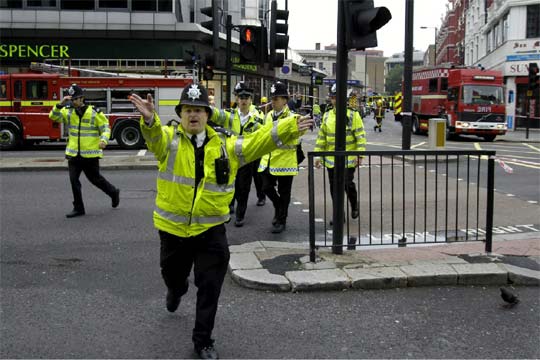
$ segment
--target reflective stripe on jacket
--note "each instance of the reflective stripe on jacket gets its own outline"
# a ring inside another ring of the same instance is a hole
[[[49,118],[56,122],[61,122],[65,124],[68,130],[69,137],[65,152],[69,156],[76,156],[79,152],[82,157],[89,158],[102,158],[104,152],[99,147],[100,140],[107,143],[110,137],[110,133],[109,122],[106,116],[100,111],[96,111],[93,106],[89,105],[86,109],[81,120],[73,107],[65,107],[58,109],[55,105],[49,113]]]
[[[359,112],[349,109],[347,111],[346,140],[345,138],[346,151],[365,151],[365,146],[367,141],[362,119]],[[318,135],[314,151],[335,151],[336,147],[335,141],[336,131],[336,112],[334,108],[324,114],[322,123]],[[322,158],[322,160],[325,167],[334,168],[334,156],[326,156]],[[347,156],[347,168],[355,167],[357,156]]]
[[[300,141],[297,141],[293,143],[284,145],[262,157],[259,165],[258,172],[262,172],[267,168],[269,168],[269,172],[273,175],[279,176],[294,175],[298,175],[298,168],[296,148]],[[285,106],[284,110],[279,116],[276,122],[290,121],[290,119],[296,119],[296,115],[291,112],[287,106]],[[265,123],[267,124],[274,122],[274,109],[266,115]]]
[[[148,128],[141,116],[141,129],[149,150],[153,152],[158,161],[157,194],[153,216],[155,228],[182,237],[192,237],[229,220],[229,205],[234,194],[234,183],[238,168],[246,163],[253,161],[280,146],[297,141],[299,134],[296,119],[292,118],[279,123],[269,123],[256,132],[240,136],[227,137],[206,125],[206,139],[204,147],[204,176],[195,188],[195,153],[192,143],[181,126],[161,126],[158,114],[154,114],[155,118],[154,124]],[[230,174],[227,184],[217,184],[215,168],[215,161],[223,155],[229,159]]]

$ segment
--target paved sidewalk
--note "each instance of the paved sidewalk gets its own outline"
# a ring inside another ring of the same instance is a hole
[[[494,236],[493,253],[484,253],[484,242],[476,242],[410,246],[405,248],[372,249],[365,247],[358,250],[344,251],[343,255],[334,255],[327,249],[318,250],[316,263],[309,262],[309,244],[265,241],[258,241],[231,247],[231,258],[229,266],[232,277],[238,284],[250,288],[269,291],[295,291],[357,289],[379,289],[400,287],[454,285],[540,285],[540,238],[538,233],[515,235],[504,235]]]

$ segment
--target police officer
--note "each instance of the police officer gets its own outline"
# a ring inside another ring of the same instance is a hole
[[[229,220],[229,205],[234,193],[234,184],[238,168],[277,148],[276,137],[287,144],[297,142],[299,136],[309,128],[314,120],[307,118],[290,118],[279,123],[265,125],[257,132],[237,136],[218,132],[206,124],[213,110],[209,105],[207,91],[202,85],[190,84],[183,91],[175,111],[181,119],[180,125],[162,126],[150,93],[145,100],[136,95],[130,97],[131,101],[141,113],[141,130],[150,151],[154,152],[158,162],[157,194],[153,219],[161,240],[160,264],[162,276],[167,287],[166,306],[170,312],[176,311],[183,295],[188,291],[188,276],[194,267],[194,283],[197,288],[196,319],[192,337],[197,355],[201,358],[219,358],[211,337],[221,289],[230,256],[224,223]]]
[[[70,132],[65,152],[68,163],[69,173],[73,196],[73,210],[65,216],[69,218],[85,215],[85,210],[81,190],[80,175],[83,171],[90,182],[112,198],[112,207],[116,208],[119,204],[120,199],[119,195],[120,190],[107,181],[100,173],[99,159],[103,157],[103,150],[107,145],[110,135],[109,121],[100,109],[84,103],[84,96],[83,89],[74,83],[68,90],[68,95],[64,96],[60,103],[56,104],[49,113],[49,117],[52,121],[65,123]]]
[[[234,87],[234,92],[238,106],[230,111],[213,109],[212,115],[210,119],[212,123],[216,124],[225,128],[238,135],[242,135],[256,131],[264,124],[264,120],[263,116],[252,102],[253,98],[253,90],[247,87],[245,83],[241,81]],[[240,227],[244,225],[248,199],[253,175],[257,173],[260,160],[259,158],[253,162],[245,165],[238,170],[238,174],[235,185],[235,195],[230,205],[230,212],[234,214],[234,200],[237,202],[235,226]],[[256,177],[255,182],[258,200],[257,205],[262,207],[265,203],[265,196],[262,190],[262,180]]]
[[[330,90],[330,97],[332,104],[332,108],[324,114],[322,124],[316,141],[316,145],[313,151],[336,151],[336,146],[335,142],[336,132],[336,84],[334,84]],[[366,137],[362,119],[358,111],[348,108],[347,113],[346,136],[346,151],[365,151]],[[352,156],[348,156],[346,163],[346,171],[345,188],[351,207],[351,217],[354,219],[359,216],[359,210],[356,187],[354,181],[354,176],[356,167],[361,165],[362,157]],[[326,156],[322,158],[324,166],[327,168],[329,178],[330,190],[333,198],[334,166],[334,156]],[[320,169],[321,163],[321,159],[315,159],[315,166]]]
[[[284,145],[268,154],[262,157],[258,172],[262,172],[263,180],[263,188],[266,195],[272,202],[275,210],[272,222],[272,233],[280,233],[284,231],[286,227],[286,221],[288,214],[288,208],[290,201],[292,184],[294,177],[298,174],[297,149],[299,142],[294,143],[296,144]],[[287,106],[289,96],[287,85],[280,81],[275,81],[271,87],[271,94],[272,110],[266,116],[265,123],[288,121],[292,117],[299,116],[292,113]]]

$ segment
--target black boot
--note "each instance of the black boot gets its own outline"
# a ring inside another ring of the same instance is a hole
[[[119,196],[120,191],[121,190],[117,189],[116,190],[111,197],[112,203],[112,207],[114,208],[118,207],[120,201],[120,197]]]
[[[71,218],[85,215],[85,211],[83,210],[81,210],[73,209],[70,213],[66,214],[66,218]]]

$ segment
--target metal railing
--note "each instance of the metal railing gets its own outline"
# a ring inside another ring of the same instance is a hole
[[[492,251],[493,206],[494,194],[494,151],[370,151],[308,152],[310,261],[315,261],[315,250],[324,247],[355,249],[364,246],[400,246],[466,241],[486,241],[485,249],[488,253]],[[342,157],[355,156],[363,162],[356,170],[354,180],[357,191],[356,201],[359,206],[359,217],[351,219],[351,201],[345,195],[344,206],[345,217],[343,239],[332,239],[335,224],[331,224],[333,204],[327,172],[314,168],[314,158],[327,156]]]

